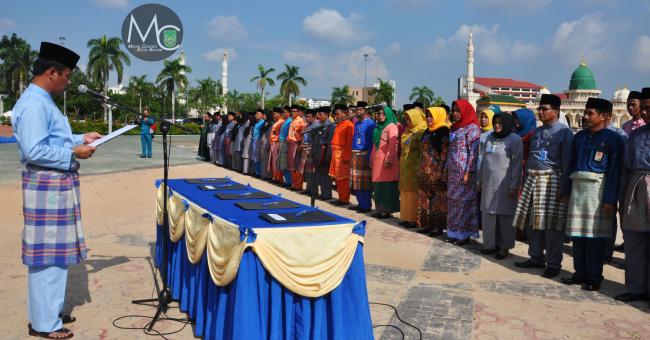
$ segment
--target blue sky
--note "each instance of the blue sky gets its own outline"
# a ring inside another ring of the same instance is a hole
[[[234,53],[229,69],[229,88],[249,93],[256,90],[250,79],[256,75],[258,63],[281,71],[284,63],[297,65],[308,83],[300,95],[310,97],[329,98],[332,86],[362,86],[364,76],[363,53],[371,55],[367,68],[369,83],[378,77],[397,81],[397,105],[405,104],[413,86],[427,85],[448,101],[453,100],[456,92],[456,78],[465,72],[467,31],[472,27],[476,47],[475,76],[504,77],[530,81],[547,86],[553,93],[567,89],[571,73],[583,56],[594,73],[603,98],[610,99],[617,86],[626,84],[633,89],[650,85],[650,0],[461,0],[453,1],[431,0],[265,1],[194,1],[160,1],[179,15],[185,29],[183,45],[188,64],[194,71],[188,76],[193,80],[208,77],[220,79],[222,50],[227,49]],[[86,42],[103,34],[120,37],[122,21],[129,11],[147,1],[123,0],[55,1],[24,1],[4,0],[0,14],[0,34],[18,33],[36,49],[42,40],[57,42],[60,35],[66,37],[66,45],[82,55],[80,65],[86,65],[88,52]],[[131,56],[132,65],[125,70],[125,77],[146,74],[149,80],[154,80],[163,62],[145,62]],[[278,92],[277,86],[268,90],[272,96]],[[117,82],[113,74],[110,84]]]

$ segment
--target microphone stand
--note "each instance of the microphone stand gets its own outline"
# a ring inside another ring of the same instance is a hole
[[[150,305],[151,302],[158,302],[157,309],[152,321],[146,325],[147,331],[151,331],[156,323],[160,318],[161,314],[166,312],[172,300],[172,296],[168,286],[168,267],[169,227],[168,204],[168,184],[169,162],[168,134],[172,125],[180,129],[189,132],[193,132],[185,127],[155,116],[153,116],[154,121],[160,121],[160,130],[162,134],[163,154],[163,180],[162,182],[164,194],[163,206],[162,257],[162,263],[159,270],[162,282],[162,291],[159,286],[157,278],[154,278],[155,282],[155,286],[159,297],[146,299],[132,300],[131,303],[141,305]],[[90,97],[101,102],[132,113],[142,114],[131,107],[92,96]]]
[[[320,152],[320,140],[321,136],[325,129],[333,125],[335,126],[344,121],[363,115],[363,113],[357,113],[350,115],[346,115],[346,117],[341,119],[336,120],[328,124],[327,121],[321,125],[316,127],[305,129],[302,134],[312,133],[316,134],[316,138],[312,138],[311,146],[312,148],[312,158],[314,161],[314,175],[317,176],[317,172],[320,168],[321,158],[319,154]],[[310,193],[310,204],[312,208],[315,207],[316,193],[317,190],[312,186]],[[378,110],[383,109],[383,106],[379,105],[374,105],[365,107],[367,113]],[[318,186],[318,180],[315,181],[316,189]]]

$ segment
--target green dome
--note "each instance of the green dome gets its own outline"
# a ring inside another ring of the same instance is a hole
[[[579,66],[572,74],[569,87],[569,90],[595,90],[597,89],[594,77],[592,71],[588,68],[584,62],[581,62]]]

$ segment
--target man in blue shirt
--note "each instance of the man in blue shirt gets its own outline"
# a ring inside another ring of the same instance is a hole
[[[352,144],[351,180],[353,190],[358,202],[358,206],[349,207],[348,209],[366,213],[371,210],[372,188],[372,170],[370,164],[370,154],[372,150],[372,136],[376,125],[370,114],[366,111],[367,102],[359,101],[356,105],[356,110],[359,115],[359,120],[355,123]]]
[[[598,290],[603,279],[602,272],[608,240],[612,237],[612,227],[618,199],[621,164],[624,148],[623,138],[616,132],[607,128],[608,118],[612,112],[612,103],[607,100],[598,98],[589,98],[584,112],[586,128],[578,132],[573,139],[569,170],[563,184],[561,199],[564,203],[568,202],[567,219],[567,234],[573,240],[573,257],[575,273],[570,277],[561,279],[564,284],[582,284],[584,290],[593,291]]]
[[[142,152],[139,158],[152,158],[152,137],[153,131],[151,131],[151,127],[155,122],[153,118],[149,117],[149,109],[145,108],[139,120]]]
[[[60,111],[51,97],[61,94],[69,84],[69,78],[80,56],[65,47],[43,41],[32,72],[34,76],[30,85],[18,100],[12,111],[13,132],[17,140],[21,163],[27,167],[22,174],[24,225],[22,245],[22,262],[28,266],[28,283],[29,335],[50,338],[71,338],[74,334],[62,324],[74,321],[74,317],[61,315],[65,296],[68,265],[79,263],[87,256],[80,217],[78,159],[88,159],[96,149],[88,145],[102,136],[95,132],[79,135],[73,134],[67,118]]]

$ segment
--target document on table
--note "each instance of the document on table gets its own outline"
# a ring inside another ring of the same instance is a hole
[[[91,146],[96,147],[132,129],[138,126],[136,125],[127,125],[123,127],[99,139],[98,139],[88,145]]]

